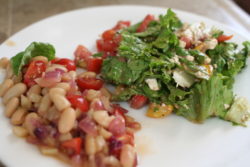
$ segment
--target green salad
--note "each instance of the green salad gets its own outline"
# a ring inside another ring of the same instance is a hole
[[[246,60],[250,53],[250,41],[243,42],[241,49],[239,49],[237,43],[227,42],[233,36],[227,36],[222,31],[215,28],[207,28],[204,23],[186,24],[181,21],[170,8],[165,15],[161,15],[146,22],[145,20],[116,32],[122,37],[117,49],[116,55],[105,58],[102,65],[101,76],[104,80],[117,86],[117,89],[112,98],[115,101],[133,101],[133,97],[138,104],[143,97],[149,104],[147,115],[153,117],[161,117],[167,115],[172,112],[194,122],[201,123],[211,117],[217,117],[221,119],[233,122],[235,124],[244,126],[249,116],[249,104],[245,98],[236,96],[233,92],[234,77],[238,74],[246,67]]]

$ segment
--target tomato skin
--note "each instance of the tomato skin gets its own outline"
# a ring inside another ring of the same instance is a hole
[[[225,35],[221,35],[217,38],[218,42],[224,42],[231,39],[233,36],[234,35],[228,35],[230,36]]]
[[[144,18],[144,19],[140,25],[137,29],[136,31],[138,32],[142,32],[146,30],[148,26],[148,25],[151,21],[155,20],[154,16],[149,14]]]
[[[78,138],[74,138],[63,142],[62,141],[61,146],[68,149],[72,149],[73,150],[75,154],[79,154],[81,153],[82,145],[83,142],[81,138],[79,136]]]
[[[28,86],[30,87],[36,84],[35,79],[41,77],[43,72],[45,72],[46,68],[46,63],[42,61],[37,60],[39,61],[32,61],[29,65],[27,70],[24,76],[24,83]]]
[[[112,30],[107,30],[103,32],[102,36],[103,40],[107,41],[112,40],[116,32],[117,31],[110,29]]]
[[[185,48],[187,49],[191,48],[192,44],[191,40],[188,38],[183,36],[183,37],[180,38],[180,40],[184,41],[186,43]]]
[[[82,90],[89,89],[99,90],[103,85],[104,82],[100,79],[92,78],[80,78],[76,80],[77,84]]]
[[[67,98],[70,102],[74,108],[78,108],[83,112],[87,112],[89,109],[89,102],[83,97],[79,95],[68,95]]]
[[[92,53],[85,47],[82,45],[78,45],[78,46],[75,51],[74,53],[75,59],[75,63],[80,66],[83,67],[87,66],[86,65],[86,60],[91,57]]]
[[[131,23],[129,22],[131,21],[118,21],[118,24],[117,22],[116,27],[115,25],[112,29],[117,31],[124,28],[129,27]]]
[[[96,73],[100,73],[100,72],[102,65],[103,60],[99,58],[91,58],[87,60],[87,68],[86,66],[87,71],[91,71]]]
[[[137,109],[141,108],[147,103],[148,99],[146,96],[142,95],[134,95],[130,101],[130,107],[135,108],[133,109]]]
[[[113,111],[114,115],[119,114],[123,116],[124,118],[125,116],[125,114],[128,113],[128,110],[127,110],[119,105],[120,104],[113,104],[112,107],[113,107]]]
[[[65,58],[60,58],[62,59],[58,59],[51,62],[54,64],[59,64],[65,66],[68,70],[69,71],[75,71],[76,69],[76,67],[75,62],[69,59]]]

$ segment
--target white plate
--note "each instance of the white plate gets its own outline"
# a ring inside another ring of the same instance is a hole
[[[139,167],[150,167],[154,166],[161,167],[227,167],[250,167],[249,157],[250,153],[250,127],[246,128],[230,125],[232,124],[218,119],[210,119],[201,125],[194,124],[180,117],[174,115],[161,119],[151,119],[144,116],[146,108],[139,110],[131,110],[130,114],[142,123],[142,130],[137,135],[137,146],[139,154]],[[9,40],[15,42],[16,46],[11,46],[4,43],[0,46],[0,55],[10,57],[23,50],[29,44],[33,41],[39,41],[52,43],[55,47],[57,51],[57,56],[62,57],[72,57],[75,49],[78,44],[82,44],[91,49],[95,49],[95,41],[102,32],[107,29],[112,27],[119,20],[130,20],[134,23],[143,19],[145,15],[149,13],[157,15],[166,13],[166,9],[153,7],[137,6],[109,6],[102,7],[82,9],[62,14],[48,18],[32,25],[12,36]],[[41,155],[35,146],[28,144],[22,139],[15,137],[12,133],[9,120],[5,118],[2,111],[0,114],[0,159],[9,167],[43,167],[47,166],[54,167],[62,167],[66,165],[54,159]],[[235,34],[233,40],[239,43],[247,39],[246,38],[224,25],[201,16],[181,11],[175,10],[180,18],[186,22],[197,22],[204,21],[209,27],[213,25],[224,30],[228,34]],[[246,97],[250,100],[249,78],[250,68],[246,68],[237,78],[235,89],[236,93]],[[122,105],[128,109],[127,103]],[[1,78],[5,73],[1,73]]]

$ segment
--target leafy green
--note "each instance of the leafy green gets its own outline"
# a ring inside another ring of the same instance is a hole
[[[22,69],[23,66],[27,64],[28,64],[29,60],[34,57],[39,56],[44,56],[48,58],[48,60],[51,60],[55,58],[55,50],[53,46],[49,44],[45,43],[33,42],[25,49],[25,51],[19,53],[15,56],[11,58],[11,62],[14,74],[17,75],[19,74]]]
[[[176,103],[180,106],[179,107],[176,113],[179,115],[181,115],[190,120],[201,123],[205,120],[210,117],[216,116],[225,119],[226,110],[225,105],[229,105],[230,106],[233,101],[233,94],[232,90],[227,87],[227,86],[223,84],[223,80],[222,76],[218,75],[219,76],[214,76],[212,77],[208,80],[204,80],[199,84],[197,84],[191,89],[189,97],[183,101],[178,102]]]

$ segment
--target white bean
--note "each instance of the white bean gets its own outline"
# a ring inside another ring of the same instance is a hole
[[[30,93],[28,96],[28,98],[31,102],[38,103],[41,101],[42,97],[41,95],[33,93]]]
[[[4,95],[8,90],[9,89],[14,85],[14,84],[13,80],[9,79],[7,79],[1,84],[0,89],[0,97],[4,96]]]
[[[91,89],[89,89],[87,92],[86,99],[90,101],[94,101],[94,99],[98,99],[101,95],[101,93],[102,92]]]
[[[92,136],[87,134],[85,138],[85,150],[88,155],[94,155],[96,153],[96,149],[95,138]]]
[[[36,84],[37,85],[34,85],[28,90],[27,95],[32,94],[40,94],[41,92],[41,87],[40,86]]]
[[[9,59],[5,57],[4,57],[0,59],[0,68],[4,68],[3,69],[7,68],[7,67],[9,63]]]
[[[68,108],[64,110],[61,115],[58,122],[58,128],[60,133],[68,133],[74,126],[76,119],[76,115],[75,110],[71,108]]]
[[[11,123],[14,125],[19,125],[23,123],[25,119],[25,116],[27,112],[26,109],[22,108],[18,108],[20,109],[17,109],[15,113],[12,115],[11,119]]]
[[[46,63],[48,63],[48,58],[44,56],[35,56],[37,57],[33,57],[31,61],[42,61]]]
[[[6,70],[6,74],[5,78],[8,79],[9,79],[14,75],[11,63],[10,62],[7,66]]]
[[[19,99],[17,97],[13,97],[15,98],[10,99],[6,105],[5,109],[5,113],[6,117],[11,117],[18,107],[19,105]]]
[[[109,116],[107,111],[103,110],[97,110],[99,111],[94,111],[93,116],[94,120],[99,124],[104,127],[107,128],[110,123],[114,118],[114,116]]]
[[[27,89],[27,86],[26,85],[22,83],[17,83],[19,84],[16,84],[7,91],[3,97],[3,103],[6,104],[10,99],[14,97],[18,97],[22,95]]]
[[[28,113],[30,114],[26,115],[23,125],[28,131],[30,135],[34,136],[34,129],[36,128],[35,125],[36,123],[40,123],[41,122],[41,118],[36,114],[38,113],[31,112],[33,113]]]
[[[41,102],[39,106],[38,111],[39,115],[44,116],[46,112],[47,112],[50,107],[52,103],[51,99],[50,98],[49,94],[48,94],[44,96],[43,96],[41,100]]]
[[[31,101],[25,96],[23,95],[21,95],[21,105],[23,108],[30,109],[32,105]]]
[[[133,167],[136,160],[136,154],[134,149],[131,145],[127,144],[123,146],[121,152],[120,156],[120,160],[122,165],[122,167]]]
[[[20,126],[14,126],[13,129],[12,128],[14,134],[19,137],[26,137],[28,134],[27,128],[26,130],[24,127]]]
[[[70,86],[69,83],[63,82],[59,83],[54,87],[57,88],[61,88],[65,90],[66,92],[70,90]]]
[[[71,106],[70,102],[63,96],[59,94],[54,94],[56,95],[50,96],[50,97],[57,109],[57,110],[61,111]]]
[[[65,89],[57,87],[53,88],[52,87],[49,91],[50,98],[51,97],[55,95],[59,95],[58,94],[65,96],[66,94],[66,93]]]
[[[39,148],[42,154],[51,156],[52,154],[53,156],[58,154],[58,149],[53,147],[43,146],[39,147]]]
[[[81,73],[76,77],[81,78],[95,78],[96,77],[96,73],[94,72],[86,71],[88,72],[83,72]]]
[[[95,139],[95,143],[97,152],[102,151],[105,145],[106,145],[106,141],[105,141],[104,137],[100,136],[97,136]]]
[[[72,133],[67,133],[65,134],[60,134],[59,139],[61,141],[65,141],[69,140],[73,138],[71,134]]]
[[[103,136],[105,139],[109,139],[112,135],[113,134],[105,129],[106,128],[100,127],[98,131],[102,137]]]
[[[53,64],[45,70],[47,71],[45,72],[54,71],[57,69],[63,70],[65,72],[69,71],[67,69],[67,68],[62,65],[57,64]]]

